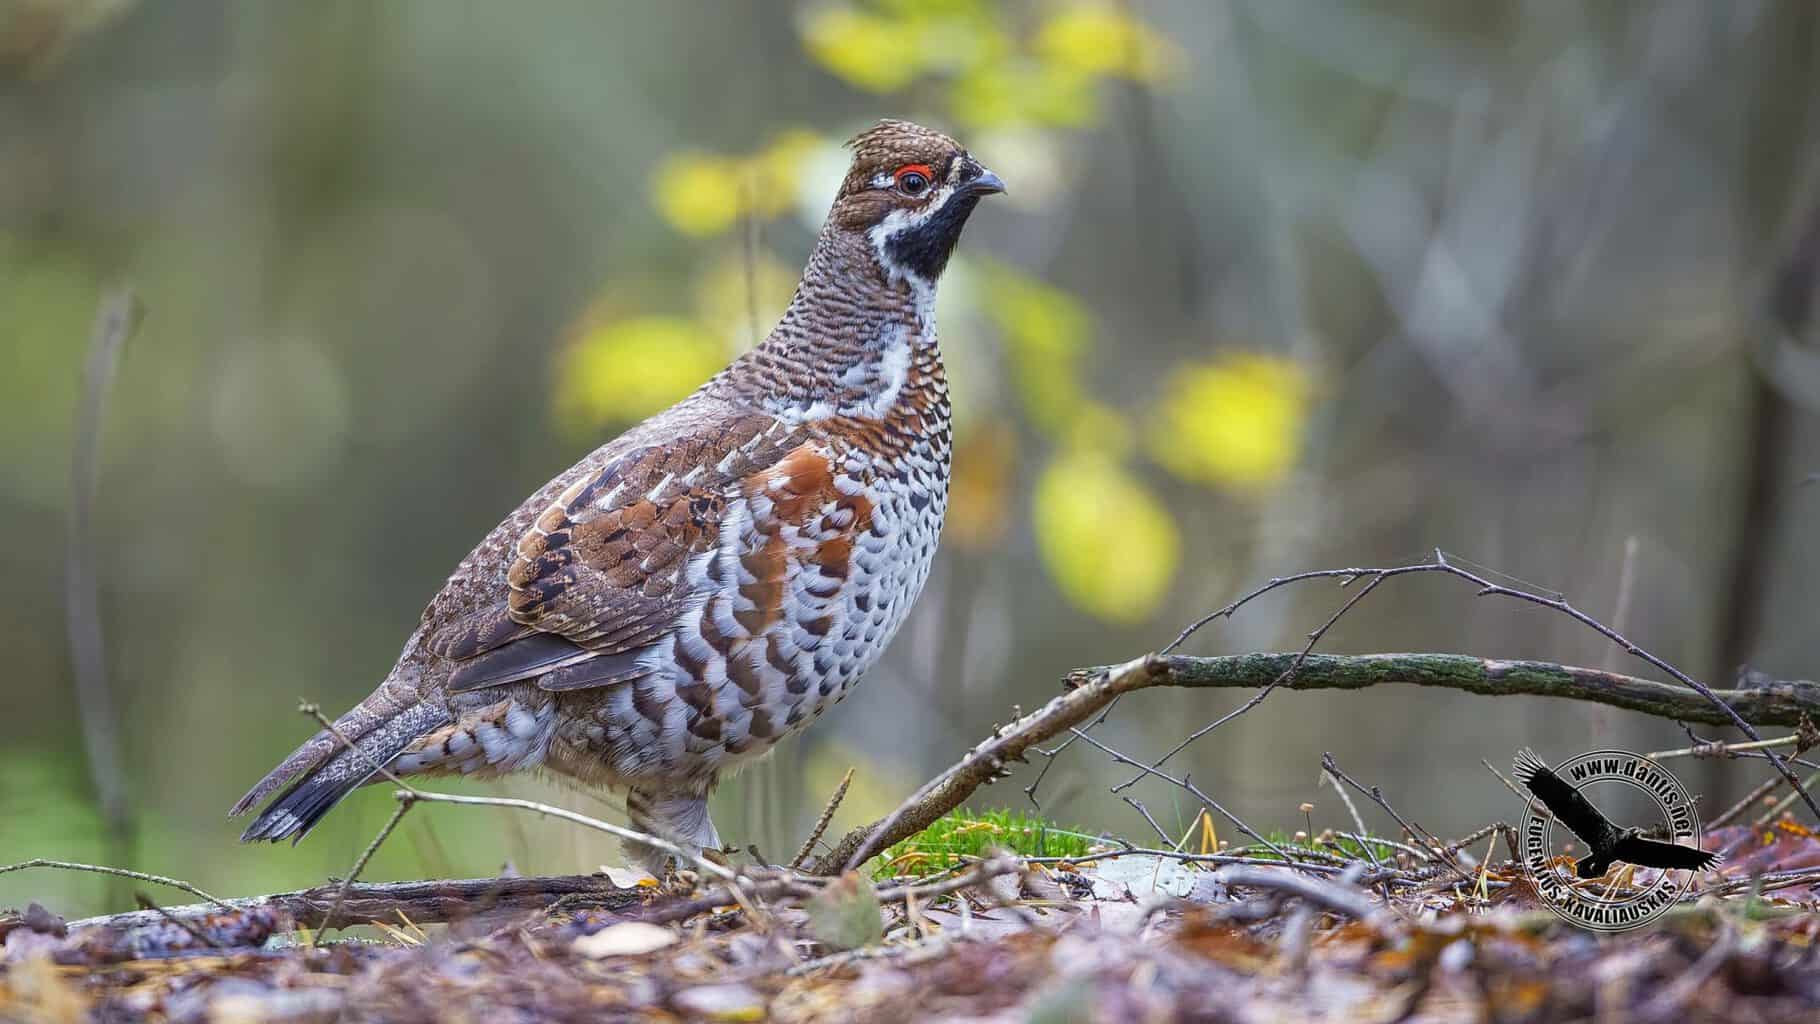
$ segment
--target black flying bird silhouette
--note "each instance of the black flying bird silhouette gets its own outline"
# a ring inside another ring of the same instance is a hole
[[[1695,870],[1707,868],[1717,860],[1716,853],[1670,843],[1642,838],[1640,828],[1618,828],[1585,797],[1559,777],[1529,749],[1518,751],[1514,764],[1515,775],[1550,811],[1557,819],[1588,845],[1591,852],[1575,863],[1578,878],[1589,879],[1602,877],[1614,862],[1625,862],[1640,866],[1664,869],[1677,868]]]

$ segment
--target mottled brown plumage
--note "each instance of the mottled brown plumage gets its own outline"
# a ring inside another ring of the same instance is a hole
[[[599,448],[530,497],[466,557],[431,601],[397,663],[373,694],[335,723],[354,749],[326,730],[311,739],[264,778],[233,808],[236,815],[279,792],[242,836],[249,841],[299,837],[383,762],[396,772],[488,774],[542,767],[589,782],[624,787],[633,824],[704,847],[719,846],[705,798],[720,776],[820,715],[870,667],[901,624],[927,575],[945,507],[950,445],[948,396],[932,315],[934,286],[975,203],[1003,186],[951,138],[906,122],[884,121],[853,140],[853,158],[790,306],[768,337],[689,397]]]

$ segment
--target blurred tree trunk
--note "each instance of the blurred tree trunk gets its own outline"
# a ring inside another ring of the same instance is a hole
[[[1787,239],[1765,275],[1766,287],[1756,293],[1764,306],[1761,316],[1748,318],[1745,354],[1754,359],[1764,346],[1804,343],[1810,325],[1816,272],[1820,272],[1820,205],[1806,185],[1816,79],[1811,58],[1814,38],[1820,29],[1820,9],[1799,0],[1782,5],[1763,25],[1762,65],[1756,114],[1743,139],[1741,208],[1737,221],[1747,233],[1746,252],[1754,239]],[[1726,685],[1754,657],[1772,580],[1776,541],[1787,493],[1794,482],[1788,466],[1797,412],[1760,363],[1751,368],[1747,413],[1749,424],[1740,458],[1740,508],[1728,567],[1723,570],[1717,602],[1722,616],[1715,664],[1708,675],[1714,685]],[[1729,775],[1715,762],[1703,770],[1702,788],[1722,803],[1735,797]],[[1791,215],[1806,218],[1795,231],[1787,230]]]

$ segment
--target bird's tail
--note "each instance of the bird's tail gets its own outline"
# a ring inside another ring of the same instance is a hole
[[[340,799],[378,774],[381,765],[386,765],[415,742],[452,723],[450,711],[442,700],[397,699],[384,687],[335,721],[334,730],[323,729],[273,769],[232,807],[230,815],[239,816],[282,787],[282,792],[261,812],[241,835],[242,842],[300,840]]]

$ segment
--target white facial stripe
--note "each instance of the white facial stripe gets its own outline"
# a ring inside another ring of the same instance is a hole
[[[956,190],[956,186],[951,183],[942,186],[929,194],[927,202],[918,210],[895,209],[868,232],[869,239],[881,264],[890,277],[907,281],[920,290],[929,288],[932,284],[913,272],[899,266],[892,260],[887,250],[887,243],[894,236],[922,225],[943,207]]]

